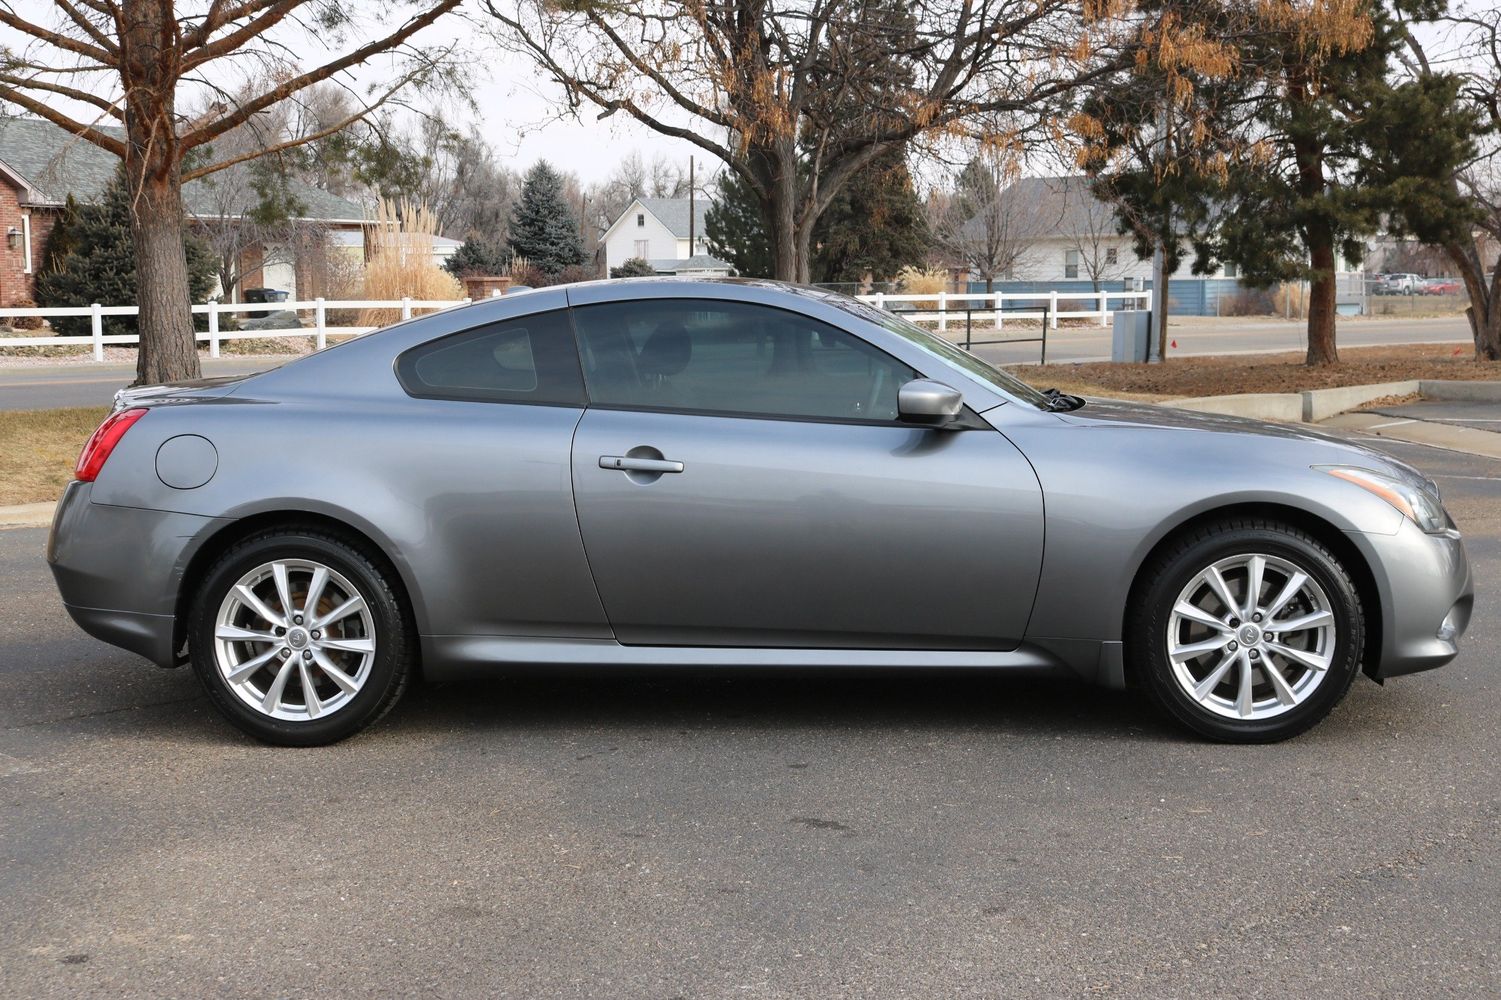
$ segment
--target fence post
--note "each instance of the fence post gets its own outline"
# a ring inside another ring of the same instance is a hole
[[[209,341],[209,353],[211,358],[220,358],[218,302],[210,301],[207,317]]]
[[[1044,319],[1041,328],[1041,346],[1040,365],[1045,366],[1047,362],[1046,354],[1047,350],[1047,340],[1050,316],[1055,323],[1057,318],[1049,313],[1044,315]]]
[[[315,300],[315,308],[314,312],[316,333],[316,350],[323,350],[326,346],[326,320],[325,299],[318,296]]]
[[[938,296],[939,322],[938,329],[940,333],[947,332],[947,293],[941,290]]]
[[[97,302],[91,304],[91,334],[93,349],[93,359],[97,362],[104,362],[104,352],[101,305]]]
[[[971,344],[972,322],[973,306],[966,308],[965,333],[965,337],[964,346],[966,350],[971,350]]]
[[[412,309],[410,297],[404,296],[401,301],[401,320],[408,320],[412,318]]]
[[[1100,327],[1106,327],[1110,326],[1108,312],[1108,292],[1101,290],[1099,294],[1100,322]]]
[[[873,304],[877,309],[884,309],[884,292],[877,291],[874,296],[875,300]]]
[[[1053,329],[1057,329],[1058,295],[1057,291],[1055,290],[1049,292],[1048,315]]]
[[[1000,292],[993,292],[994,297],[993,301],[994,307],[994,326],[997,331],[1004,330],[1003,310],[1004,306],[1004,293]]]

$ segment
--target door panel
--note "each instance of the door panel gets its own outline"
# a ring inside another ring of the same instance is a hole
[[[993,431],[938,431],[891,425],[776,420],[590,408],[575,433],[572,461],[575,500],[590,567],[616,637],[628,644],[793,646],[797,647],[1010,649],[1022,637],[1034,597],[1041,559],[1043,522],[1040,488],[1030,466],[1005,436]]]

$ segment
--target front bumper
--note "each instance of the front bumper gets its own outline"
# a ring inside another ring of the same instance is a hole
[[[47,547],[47,558],[66,609],[77,624],[90,635],[143,656],[162,666],[175,665],[178,588],[193,554],[222,519],[184,514],[91,503],[92,484],[70,482],[57,506]]]
[[[1473,582],[1463,543],[1458,533],[1431,536],[1404,518],[1398,531],[1392,535],[1352,532],[1350,536],[1365,555],[1380,594],[1381,627],[1379,652],[1367,656],[1366,673],[1379,680],[1444,666],[1458,654],[1458,642],[1468,626],[1473,604]]]

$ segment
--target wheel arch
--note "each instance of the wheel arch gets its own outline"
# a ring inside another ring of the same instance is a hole
[[[1281,522],[1304,531],[1326,546],[1343,564],[1355,585],[1367,625],[1361,667],[1369,675],[1374,676],[1375,667],[1381,660],[1384,627],[1383,606],[1379,586],[1366,556],[1341,528],[1318,514],[1292,505],[1274,502],[1257,501],[1230,503],[1194,512],[1167,529],[1144,553],[1133,568],[1127,599],[1122,609],[1121,636],[1126,637],[1129,621],[1146,585],[1143,570],[1152,563],[1156,556],[1180,537],[1212,522],[1235,518],[1254,518]],[[1128,681],[1134,667],[1128,662],[1125,667]]]
[[[416,592],[406,570],[371,532],[346,519],[324,512],[290,508],[278,508],[260,511],[230,520],[201,541],[187,562],[180,579],[174,609],[173,649],[178,663],[182,662],[192,601],[205,576],[223,553],[239,542],[267,530],[305,528],[324,532],[340,538],[363,550],[386,571],[401,601],[414,641],[418,634],[419,608],[413,596]],[[415,640],[412,645],[414,655],[421,647]]]

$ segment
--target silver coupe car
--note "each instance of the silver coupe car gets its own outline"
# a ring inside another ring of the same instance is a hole
[[[1037,391],[906,320],[833,293],[770,282],[642,279],[545,288],[414,319],[256,376],[126,390],[85,448],[56,513],[47,554],[69,613],[85,631],[167,667],[190,661],[213,702],[233,724],[268,742],[310,746],[348,737],[388,712],[413,676],[495,664],[967,668],[1067,672],[1100,685],[1138,687],[1167,714],[1209,738],[1247,742],[1288,738],[1326,716],[1361,671],[1379,681],[1451,661],[1474,600],[1464,547],[1432,481],[1389,457],[1306,429]]]

